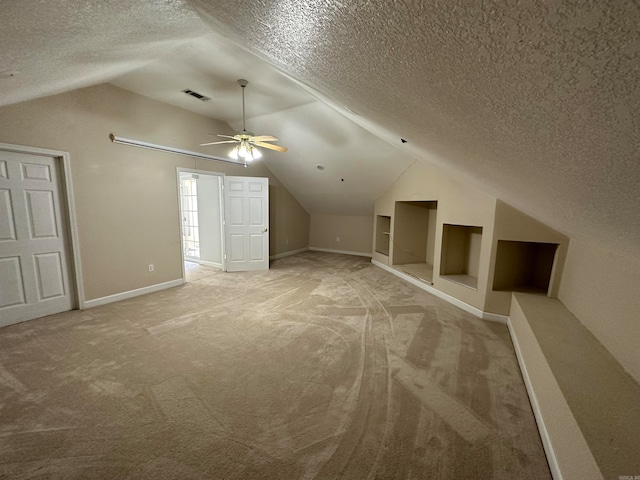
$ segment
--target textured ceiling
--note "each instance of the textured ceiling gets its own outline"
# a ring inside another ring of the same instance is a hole
[[[476,184],[564,233],[640,254],[640,28],[640,7],[637,2],[615,0],[549,1],[399,1],[375,0],[351,2],[324,1],[266,0],[248,2],[189,0],[208,24],[254,51],[299,80],[392,132],[389,142],[403,135],[421,158],[474,179]]]
[[[236,79],[247,78],[247,129],[256,133],[276,135],[289,150],[286,154],[263,150],[264,161],[307,211],[315,213],[354,215],[372,215],[374,200],[415,160],[344,117],[348,112],[327,107],[311,92],[268,63],[214,32],[184,1],[130,2],[126,0],[101,0],[93,2],[43,2],[33,17],[34,6],[16,0],[0,11],[0,65],[0,105],[7,104],[103,82],[108,82],[164,102],[227,122],[236,132],[242,129],[241,91]],[[199,101],[182,93],[187,87],[211,98],[207,103]],[[206,147],[208,153],[225,156],[230,149],[228,145]],[[15,76],[2,79],[2,72],[17,72]],[[216,137],[202,138],[203,142],[214,141]],[[325,167],[322,172],[316,168],[319,163]]]
[[[249,80],[246,92],[246,115],[250,117],[277,112],[316,101],[309,93],[268,64],[235,44],[215,34],[209,34],[166,52],[155,61],[124,75],[120,76],[111,83],[124,88],[194,112],[231,122],[241,122],[242,115],[240,87],[237,82],[238,78],[245,78]],[[187,88],[211,98],[204,102],[185,95],[182,91]]]
[[[71,2],[62,0],[3,0],[0,9],[0,105],[8,104],[105,82],[151,61],[166,52],[210,32],[184,1],[158,0],[100,0]]]
[[[186,109],[227,121],[235,131],[242,131],[241,89],[237,83],[238,78],[250,79],[246,91],[246,128],[253,133],[275,135],[289,150],[284,154],[262,149],[263,160],[308,212],[321,214],[372,215],[374,201],[415,159],[380,139],[345,117],[348,112],[331,108],[297,83],[259,58],[218,35],[210,34],[166,53],[156,61],[113,80],[113,84]],[[206,146],[209,153],[225,156],[231,149],[230,145]],[[211,98],[204,103],[182,93],[186,87]],[[216,137],[202,138],[202,142],[215,141]],[[319,171],[316,165],[322,165],[325,170]]]
[[[23,72],[0,81],[0,103],[4,104],[113,79],[137,68],[162,69],[150,59],[171,60],[172,51],[195,57],[182,68],[194,82],[210,79],[213,93],[228,88],[216,82],[215,69],[198,65],[198,53],[208,51],[201,37],[212,31],[241,46],[286,75],[267,74],[263,88],[257,78],[249,85],[280,93],[280,107],[256,99],[252,130],[283,127],[304,138],[314,153],[306,165],[284,166],[282,157],[269,156],[265,161],[297,196],[294,181],[305,186],[301,202],[328,213],[349,212],[330,205],[336,194],[334,183],[328,184],[324,200],[320,172],[308,167],[318,159],[350,152],[330,167],[359,170],[363,181],[350,186],[354,192],[367,189],[367,170],[379,169],[386,162],[376,160],[369,169],[350,149],[368,134],[349,124],[354,136],[341,144],[336,136],[313,133],[336,129],[345,118],[337,113],[346,106],[360,116],[344,113],[386,142],[371,143],[375,146],[397,145],[400,136],[410,141],[387,163],[386,182],[376,178],[369,194],[374,197],[415,157],[435,164],[462,176],[525,212],[572,237],[589,239],[623,252],[640,256],[640,33],[639,4],[629,1],[440,1],[200,0],[139,2],[119,0],[77,2],[47,1],[23,2],[4,2],[0,15],[0,70]],[[357,213],[364,198],[346,196],[339,203]],[[218,114],[237,128],[237,115],[230,104]],[[140,76],[122,77],[134,91]],[[238,60],[237,70],[225,72],[227,83],[246,60]],[[286,123],[286,111],[297,121],[294,126]],[[285,83],[292,97],[282,96]],[[307,100],[298,84],[311,93]]]

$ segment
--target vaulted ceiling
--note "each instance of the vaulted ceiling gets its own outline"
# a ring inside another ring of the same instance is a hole
[[[264,161],[310,212],[357,215],[372,214],[372,202],[415,160],[432,163],[500,198],[571,237],[588,239],[640,257],[640,28],[640,8],[636,2],[615,0],[545,1],[496,0],[483,2],[449,1],[207,0],[108,0],[79,2],[10,0],[0,12],[0,104],[7,104],[106,82],[228,122],[236,130],[241,128],[241,103],[236,78],[247,78],[247,130],[276,136],[291,150],[285,154],[267,152]],[[212,98],[202,103],[180,92],[187,87]]]

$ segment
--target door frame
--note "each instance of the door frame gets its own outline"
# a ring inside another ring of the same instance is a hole
[[[180,184],[180,173],[188,173],[200,175],[220,176],[220,188],[219,193],[220,215],[221,247],[222,252],[221,259],[222,271],[226,271],[225,240],[225,219],[224,214],[225,210],[223,189],[225,173],[223,173],[206,170],[195,169],[183,167],[176,167],[176,180],[177,196],[178,218],[180,239],[179,244],[181,260],[182,274],[182,281],[186,282],[185,261],[184,250],[182,245],[183,229],[181,211]]]
[[[50,149],[13,144],[0,143],[0,151],[28,154],[52,158],[58,165],[61,176],[60,192],[62,197],[60,206],[66,227],[68,238],[65,246],[68,250],[70,293],[72,309],[85,309],[85,303],[78,233],[76,213],[72,182],[70,156],[68,152]]]

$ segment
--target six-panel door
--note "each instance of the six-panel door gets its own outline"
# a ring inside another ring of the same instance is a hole
[[[226,253],[226,271],[234,271],[265,270],[269,269],[269,212],[268,179],[256,177],[241,177],[228,176],[224,177],[226,237],[225,247]]]
[[[28,154],[0,151],[0,326],[6,325],[72,309],[67,249],[66,228],[61,208],[60,171],[55,158]]]

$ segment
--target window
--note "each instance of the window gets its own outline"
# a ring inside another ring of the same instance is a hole
[[[182,245],[185,258],[199,259],[200,255],[199,240],[198,214],[197,193],[197,182],[193,175],[189,174],[180,177],[180,195],[182,222]]]

